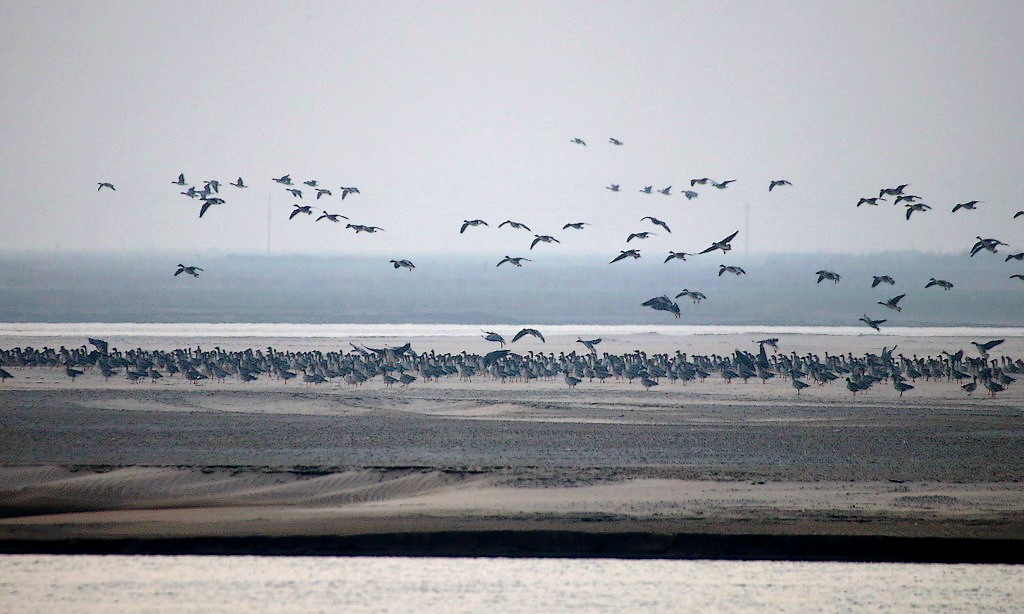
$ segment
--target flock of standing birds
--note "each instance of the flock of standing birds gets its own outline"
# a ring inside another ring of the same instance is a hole
[[[318,384],[337,376],[354,385],[381,374],[386,385],[409,385],[418,375],[427,380],[456,374],[467,379],[484,373],[503,381],[540,379],[561,374],[571,388],[585,379],[637,378],[646,389],[656,386],[661,378],[686,381],[706,379],[716,373],[726,380],[758,378],[764,380],[779,376],[788,377],[797,392],[807,387],[806,378],[823,385],[844,375],[848,388],[854,395],[881,381],[891,381],[901,397],[917,378],[968,380],[962,387],[969,395],[981,384],[993,395],[1015,380],[1011,374],[1024,373],[1024,360],[989,360],[988,352],[1003,341],[974,342],[980,358],[964,358],[962,351],[937,357],[907,358],[883,347],[882,355],[851,356],[779,355],[776,339],[760,340],[758,353],[736,350],[732,356],[646,355],[642,353],[597,356],[596,347],[602,339],[576,340],[587,348],[585,353],[518,355],[505,348],[506,338],[493,331],[484,331],[483,339],[498,343],[503,348],[482,356],[464,353],[456,355],[417,354],[409,347],[376,349],[354,346],[350,354],[255,352],[230,353],[177,350],[170,352],[109,352],[104,341],[89,339],[96,349],[19,351],[0,353],[1,365],[27,366],[64,364],[68,377],[78,377],[81,367],[95,366],[106,377],[122,367],[133,381],[161,379],[165,374],[181,373],[191,382],[237,376],[247,382],[267,374],[287,380],[302,374],[305,383]],[[877,196],[861,197],[855,206],[904,205],[906,221],[932,209],[920,196],[908,193],[909,183],[881,189]],[[212,207],[226,204],[219,180],[205,180],[200,187],[189,185],[183,173],[172,184],[185,188],[181,194],[200,203],[198,217],[204,217]],[[314,222],[346,223],[345,229],[371,234],[385,230],[378,226],[352,223],[346,215],[295,202],[287,219],[318,214]],[[333,191],[310,178],[297,187],[289,174],[271,179],[297,200],[314,195],[317,202],[333,196]],[[662,295],[643,301],[640,306],[681,316],[678,298],[689,298],[695,305],[708,298],[702,292],[686,288],[673,297]],[[738,230],[696,252],[669,251],[663,263],[716,253],[728,254]],[[702,177],[690,179],[688,188],[678,192],[689,201],[699,197],[698,185],[726,191],[737,179],[718,180]],[[972,258],[985,251],[994,254],[1009,244],[997,239],[978,236],[969,253]],[[460,236],[491,225],[483,219],[464,219],[459,229]],[[625,247],[608,264],[641,258],[641,248]],[[901,313],[904,293],[876,302],[889,310]],[[540,244],[561,243],[553,234],[534,234],[529,246],[531,252]],[[639,220],[671,235],[670,224],[649,214]],[[816,271],[817,283],[842,281],[839,272],[824,269]],[[896,286],[896,279],[885,273],[873,276],[870,287]],[[526,223],[506,219],[496,227],[534,233]],[[624,243],[640,242],[656,234],[652,229],[628,233]],[[184,274],[198,278],[202,267],[178,263],[174,276]],[[742,266],[719,264],[718,275],[747,275]],[[525,327],[512,338],[512,344],[529,335],[544,343],[542,332]],[[506,255],[496,265],[522,266],[532,258]],[[888,320],[864,314],[859,320],[876,331]],[[953,205],[950,213],[975,210],[982,201],[973,200]],[[953,282],[932,277],[923,288],[953,289]],[[394,269],[415,270],[415,265],[407,257],[389,260]],[[767,193],[793,186],[784,178],[767,181]],[[659,189],[647,184],[638,193],[672,195],[672,185]],[[562,226],[561,231],[583,231],[590,223],[572,220]],[[339,187],[340,199],[361,193],[357,187]],[[1004,261],[1024,261],[1024,252],[1006,254]],[[248,187],[241,177],[227,185],[240,190]],[[97,190],[117,190],[111,182],[99,182]],[[605,189],[621,193],[622,184],[610,183]],[[610,137],[609,145],[623,147],[623,141]],[[586,147],[584,139],[572,138],[571,144]],[[13,376],[0,367],[0,381]],[[1024,281],[1024,274],[1014,274],[1009,277]],[[774,351],[770,358],[765,350],[766,345]],[[1012,218],[1024,216],[1020,210]]]

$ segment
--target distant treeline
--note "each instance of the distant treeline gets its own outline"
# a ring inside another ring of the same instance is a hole
[[[665,263],[653,254],[612,264],[600,257],[543,257],[517,268],[509,264],[495,267],[501,256],[412,257],[416,270],[394,269],[386,258],[224,255],[209,256],[182,263],[204,268],[199,277],[173,274],[182,258],[147,255],[55,255],[11,254],[0,256],[0,320],[18,322],[209,322],[552,324],[672,324],[857,325],[862,314],[905,326],[1024,325],[1024,282],[1008,277],[1024,270],[1019,261],[1004,262],[1003,255],[984,252],[976,257],[903,253],[869,255],[782,255],[755,257],[714,254]],[[680,298],[681,318],[642,307],[641,302],[658,295],[673,297],[685,288],[703,292],[708,299],[699,304]],[[905,292],[900,314],[876,303]],[[720,262],[745,268],[746,276],[718,275]],[[952,291],[923,287],[932,276],[954,283]],[[816,282],[818,269],[836,271],[841,282]],[[872,275],[891,275],[897,284],[871,287]]]

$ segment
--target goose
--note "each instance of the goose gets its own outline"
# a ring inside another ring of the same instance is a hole
[[[570,387],[568,388],[573,388],[583,380],[572,375],[566,370],[564,373],[564,379],[565,383]]]
[[[791,383],[793,387],[797,390],[797,394],[799,395],[801,390],[809,387],[810,385],[800,380],[794,378]]]
[[[720,278],[724,273],[728,272],[733,274],[737,276],[746,274],[744,270],[740,267],[736,266],[727,266],[721,263],[718,275]]]
[[[183,186],[187,184],[185,177],[183,173],[180,173],[178,177],[177,181],[172,182],[172,184]]]
[[[1008,278],[1013,279],[1019,279],[1023,281],[1024,281],[1024,274],[1013,274]]]
[[[410,271],[415,270],[415,266],[410,260],[404,259],[398,260],[390,260],[390,261],[395,269],[403,268],[403,267]]]
[[[185,273],[197,278],[199,277],[199,272],[203,271],[203,269],[197,266],[186,266],[179,263],[178,268],[174,274],[174,276],[178,276],[182,273]]]
[[[1016,212],[1013,217],[1015,219],[1018,217],[1024,216],[1024,210],[1022,210]]]
[[[576,342],[581,343],[590,351],[596,353],[595,346],[602,342],[602,338],[598,338],[590,340],[584,340],[578,336]]]
[[[510,225],[514,229],[523,229],[527,231],[531,230],[527,225],[509,220],[502,222],[498,227],[500,228],[506,225]]]
[[[317,195],[316,197],[318,201],[322,196],[332,196],[331,190],[322,188],[316,188]]]
[[[681,193],[688,199],[686,200],[691,200],[698,197],[700,195],[696,192],[691,190],[686,190]]]
[[[899,194],[893,204],[897,205],[905,201],[909,203],[914,203],[920,200],[920,197],[916,195],[909,195]]]
[[[579,138],[572,138],[570,142],[574,144],[578,144],[584,146],[586,146],[586,142]]]
[[[323,210],[322,214],[314,221],[318,222],[324,219],[328,220],[335,223],[340,223],[340,219],[344,219],[348,220],[349,218],[340,214],[333,214]],[[293,215],[297,213],[301,210],[306,209],[302,207],[293,212]],[[297,207],[299,206],[295,205]]]
[[[236,181],[230,184],[231,185],[237,188],[244,189],[244,188],[248,188],[250,186],[245,185],[243,180],[242,177],[238,177]]]
[[[906,219],[909,220],[913,212],[918,211],[926,211],[931,209],[931,207],[924,203],[914,203],[905,205],[906,209]]]
[[[292,196],[295,198],[302,199],[303,195],[303,194],[302,190],[295,188],[290,188],[286,190],[293,195]]]
[[[512,257],[507,255],[495,266],[498,267],[507,262],[517,267],[522,267],[522,261],[531,262],[533,261],[529,259],[522,257]]]
[[[199,195],[194,186],[190,186],[187,191],[179,193],[185,195],[193,199],[198,197]]]
[[[671,230],[665,222],[651,216],[646,216],[642,218],[641,217],[641,221],[650,220],[653,224],[664,228],[667,232],[671,233]]]
[[[576,222],[570,223],[565,224],[562,228],[563,230],[567,229],[571,229],[582,230],[584,226],[590,225],[589,223],[581,222]]]
[[[997,253],[997,246],[1007,246],[1008,244],[1002,242],[997,239],[991,238],[984,238],[977,236],[978,241],[972,246],[970,257],[972,257],[982,250],[987,250],[993,253]]]
[[[884,198],[878,197],[871,198],[860,198],[858,201],[856,206],[859,207],[865,204],[867,205],[878,206],[879,202],[885,202]]]
[[[626,242],[628,243],[635,238],[638,239],[645,239],[655,235],[655,233],[649,232],[644,231],[644,232],[631,233],[627,238]]]
[[[657,310],[666,311],[672,313],[676,318],[680,318],[680,309],[677,303],[676,303],[666,296],[662,296],[658,297],[652,298],[642,303],[642,306],[651,308]]]
[[[277,178],[273,178],[273,181],[285,185],[292,185],[292,180],[289,174],[286,174],[281,177]]]
[[[894,285],[895,283],[894,279],[888,275],[882,275],[880,276],[872,276],[873,279],[871,287],[873,288],[877,286],[882,283],[886,283],[890,285]]]
[[[707,298],[703,293],[696,291],[691,291],[685,288],[679,293],[674,298],[688,297],[692,300],[694,304],[699,303]]]
[[[481,331],[485,333],[483,337],[486,341],[496,342],[500,343],[500,347],[505,347],[505,339],[499,334],[494,332],[488,331]]]
[[[979,353],[983,358],[987,358],[988,354],[988,351],[1002,344],[1006,339],[998,339],[980,343],[971,341],[971,344],[975,346]]]
[[[341,193],[342,201],[350,194],[360,194],[360,190],[356,187],[341,187],[342,192]]]
[[[639,259],[641,256],[639,249],[631,249],[629,250],[621,250],[619,255],[616,256],[609,264],[622,260],[628,257],[635,259]]]
[[[863,322],[870,327],[880,332],[879,324],[880,325],[888,320],[883,319],[877,320],[870,319],[866,314],[858,320]]]
[[[531,328],[523,328],[512,338],[512,343],[527,335],[531,335],[538,338],[543,342],[546,342],[543,336],[538,330]]]
[[[963,203],[959,203],[954,206],[952,210],[953,213],[960,209],[971,210],[976,210],[976,205],[981,203],[983,201],[973,200]]]
[[[373,234],[379,231],[384,231],[383,227],[370,226],[358,224],[346,224],[346,228],[351,228],[358,234],[362,232]]]
[[[664,263],[667,263],[671,260],[676,259],[686,261],[686,256],[690,256],[695,255],[691,253],[670,251],[668,256],[665,258]]]
[[[219,193],[220,181],[213,179],[215,180],[208,180],[204,182],[204,191],[209,194],[210,193]]]
[[[202,218],[209,208],[210,206],[224,204],[225,202],[224,200],[216,197],[206,198],[202,199],[203,204],[200,210],[199,217]]]
[[[311,179],[311,180],[304,181],[303,184],[308,186],[312,188],[315,188],[319,186],[319,182],[315,179]]]
[[[476,219],[472,220],[464,220],[464,221],[460,229],[460,234],[464,233],[467,228],[472,226],[473,227],[482,225],[489,226],[484,220]]]
[[[709,253],[713,251],[721,249],[724,252],[732,250],[731,241],[737,236],[739,231],[738,230],[733,233],[722,240],[712,243],[712,245],[701,252],[699,254]]]
[[[772,191],[775,187],[782,186],[790,186],[792,185],[790,181],[783,179],[778,180],[771,180],[768,191]]]
[[[1004,262],[1010,261],[1011,259],[1020,261],[1024,261],[1024,252],[1020,252],[1022,253],[1010,254],[1005,257]]]
[[[606,189],[611,190],[609,191],[617,192],[621,191],[620,186],[620,184],[611,184],[608,186],[606,186]]]
[[[905,294],[902,294],[891,298],[886,301],[878,301],[877,304],[893,309],[898,312],[899,312],[903,309],[898,305],[899,301],[905,297]]]
[[[696,179],[690,179],[690,186],[693,187],[698,184],[703,185],[710,183],[708,182],[714,183],[711,179],[707,177]]]
[[[7,379],[13,378],[14,376],[3,368],[0,368],[0,382],[1,382]]]
[[[615,138],[609,138],[609,143],[614,145],[619,146],[623,145],[623,142]]]
[[[953,288],[953,284],[947,281],[934,278],[930,278],[929,282],[925,286],[926,289],[933,286],[938,286],[942,288],[947,291]]]
[[[897,196],[903,194],[904,189],[910,185],[908,184],[902,184],[894,188],[885,188],[879,191],[879,199],[887,195]]]
[[[729,184],[734,182],[737,180],[726,180],[721,182],[712,182],[712,185],[716,188],[721,190],[727,188]]]
[[[535,235],[535,239],[531,242],[530,250],[532,250],[537,244],[541,242],[548,243],[554,242],[555,243],[561,243],[552,236],[548,235]]]
[[[103,189],[104,188],[108,188],[111,190],[116,191],[116,190],[115,186],[111,183],[107,182],[99,182],[98,185],[97,191],[99,191]]]
[[[779,339],[777,338],[769,338],[756,341],[754,342],[760,345],[766,345],[772,348],[777,352],[779,349],[778,345]]]
[[[902,397],[903,393],[914,388],[914,386],[902,381],[898,381],[894,380],[893,385],[895,389],[899,392],[899,396]]]
[[[818,275],[817,283],[821,283],[823,280],[827,279],[833,281],[833,283],[838,283],[842,277],[840,275],[832,271],[824,270],[819,270],[814,274]]]
[[[657,190],[660,193],[664,195],[670,195],[670,191],[672,186],[670,184],[670,186]]]
[[[647,186],[646,186],[639,191],[642,193],[651,194],[653,189],[653,186],[649,185]]]

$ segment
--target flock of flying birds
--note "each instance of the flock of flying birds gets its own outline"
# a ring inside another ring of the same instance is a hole
[[[908,183],[881,189],[877,196],[861,197],[855,206],[878,206],[891,198],[893,206],[904,205],[906,212],[905,217],[909,221],[914,213],[923,213],[932,209],[920,196],[907,192]],[[205,217],[211,207],[225,204],[226,200],[220,196],[221,182],[217,180],[205,180],[200,188],[189,184],[182,173],[173,184],[185,188],[181,195],[200,201],[199,218]],[[313,205],[294,203],[287,219],[318,214],[314,221],[337,223],[346,220],[345,228],[355,232],[373,234],[385,230],[378,226],[352,223],[347,216],[325,209],[315,210]],[[282,186],[296,201],[315,194],[316,201],[333,196],[333,191],[314,179],[303,181],[298,188],[289,174],[271,179]],[[696,304],[708,298],[701,292],[685,288],[673,297],[663,295],[643,301],[640,306],[670,313],[679,319],[682,311],[675,299],[688,298]],[[705,255],[720,251],[724,255],[732,250],[732,241],[740,234],[738,230],[697,252],[669,251],[663,262],[686,261],[688,257]],[[628,246],[633,242],[640,242],[658,234],[651,230],[639,230],[628,234],[625,240],[626,247],[609,260],[609,264],[642,258],[641,248]],[[737,179],[717,181],[708,177],[690,179],[688,188],[679,192],[689,201],[698,197],[697,186],[709,186],[718,190],[727,190]],[[970,252],[970,258],[984,251],[996,254],[999,247],[1008,247],[1007,243],[995,238],[978,237]],[[551,234],[534,234],[529,246],[531,253],[540,244],[560,244],[560,240]],[[459,230],[460,235],[491,224],[482,219],[465,219]],[[898,313],[904,309],[900,304],[906,292],[876,303]],[[668,223],[650,214],[639,219],[666,233],[673,233]],[[817,283],[828,281],[839,283],[842,275],[834,271],[823,269],[815,272]],[[520,268],[532,258],[506,255],[495,266],[500,267],[505,264]],[[509,219],[497,224],[498,228],[533,232],[526,223]],[[740,266],[719,264],[718,275],[746,276],[746,271]],[[878,332],[887,319],[871,317],[866,313],[858,320]],[[955,285],[946,279],[931,278],[923,287],[951,290]],[[951,213],[975,210],[982,201],[972,200],[953,205]],[[415,264],[406,257],[389,260],[394,269],[415,270]],[[672,185],[659,189],[647,184],[639,189],[639,193],[672,195]],[[198,266],[179,264],[174,276],[184,273],[196,277],[204,270]],[[794,185],[788,179],[772,179],[767,184],[768,193]],[[570,221],[561,226],[561,231],[581,231],[591,224],[583,221]],[[892,286],[897,283],[891,275],[881,274],[873,277],[872,288],[883,284]],[[339,187],[341,200],[361,193],[357,187]],[[1005,255],[1005,261],[1024,261],[1024,251]],[[240,177],[229,185],[237,189],[249,188]],[[612,183],[604,188],[613,192],[622,192],[622,184]],[[116,189],[111,182],[99,182],[97,190]],[[623,147],[625,142],[611,137],[607,143],[617,147]],[[586,148],[587,144],[582,138],[574,138],[569,142]],[[1011,278],[1024,280],[1024,274],[1012,274]],[[1024,217],[1024,211],[1017,211],[1012,218]]]

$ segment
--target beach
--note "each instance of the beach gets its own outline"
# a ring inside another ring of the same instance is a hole
[[[784,378],[663,382],[650,390],[626,380],[585,381],[570,389],[560,377],[529,382],[455,376],[388,388],[378,377],[356,387],[335,379],[315,386],[273,379],[188,382],[180,376],[136,383],[88,372],[72,381],[60,368],[23,367],[0,386],[0,546],[8,551],[102,551],[106,548],[314,552],[328,546],[344,552],[572,555],[608,555],[685,556],[678,536],[701,536],[720,551],[736,541],[779,540],[818,540],[807,551],[832,559],[860,547],[885,561],[924,543],[964,549],[1012,551],[1024,536],[1024,387],[1015,384],[993,397],[980,389],[969,397],[955,381],[918,381],[901,398],[889,383],[852,395],[840,381],[797,392]],[[344,351],[353,344],[395,348],[409,340],[417,353],[484,353],[497,347],[477,337],[353,338],[127,336],[107,338],[113,347],[154,349],[195,348]],[[884,346],[910,357],[974,350],[965,336],[781,335],[781,353],[879,354]],[[739,333],[683,336],[632,334],[603,339],[599,351],[705,355],[757,350],[752,336]],[[515,343],[515,352],[585,352],[572,334]],[[77,347],[86,339],[8,335],[2,347]],[[992,358],[1024,356],[1024,338],[1014,336],[992,352]]]

